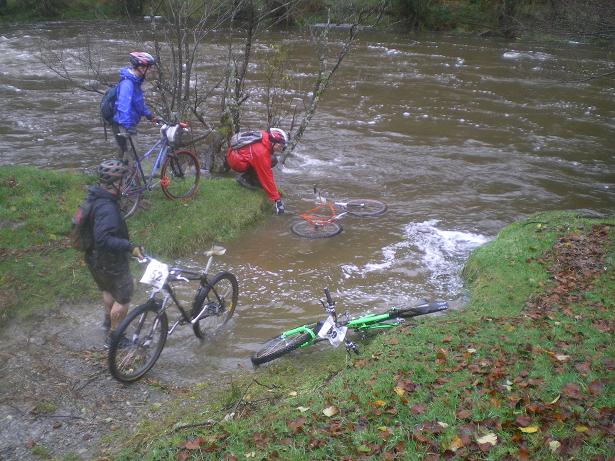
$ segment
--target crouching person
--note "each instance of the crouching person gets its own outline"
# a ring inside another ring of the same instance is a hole
[[[235,171],[241,173],[237,178],[238,184],[250,188],[262,188],[274,205],[274,212],[279,215],[284,213],[284,206],[274,179],[272,169],[277,163],[277,154],[284,150],[289,139],[288,134],[279,128],[271,128],[260,132],[260,136],[256,136],[257,140],[238,148],[229,147],[226,159],[229,166]],[[250,132],[250,134],[259,134],[259,132]]]

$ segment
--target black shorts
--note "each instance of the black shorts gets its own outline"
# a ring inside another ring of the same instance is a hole
[[[88,263],[87,265],[98,287],[102,291],[106,291],[110,293],[116,302],[120,304],[128,304],[132,298],[134,287],[132,276],[129,270],[121,271],[114,273],[110,273],[102,270]]]

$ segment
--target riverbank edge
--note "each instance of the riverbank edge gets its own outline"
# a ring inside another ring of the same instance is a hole
[[[412,32],[419,31],[453,33],[464,35],[480,35],[486,37],[497,37],[513,40],[533,40],[538,39],[559,42],[581,37],[608,46],[614,38],[611,30],[600,30],[599,23],[593,24],[595,30],[587,29],[587,20],[596,22],[597,18],[608,16],[611,11],[604,6],[592,4],[590,8],[601,9],[592,15],[582,9],[565,8],[561,5],[523,1],[501,4],[468,0],[429,2],[422,4],[410,2],[393,2],[383,12],[386,20],[377,27],[383,30],[390,30],[392,26],[401,31]],[[126,9],[119,9],[111,3],[94,0],[83,0],[79,2],[48,2],[44,5],[24,7],[16,1],[7,0],[0,7],[0,24],[58,21],[80,21],[123,20],[132,23],[139,20],[147,22],[151,20],[152,11],[134,6],[129,17]],[[285,24],[292,27],[322,22],[328,19],[331,9],[326,3],[308,3],[306,7],[293,7]],[[346,19],[333,17],[333,22]],[[271,8],[279,8],[278,4]]]
[[[95,177],[81,173],[44,170],[30,166],[0,166],[0,309],[0,319],[5,320],[16,315],[26,317],[39,310],[51,309],[62,303],[75,304],[98,300],[99,294],[83,261],[83,254],[69,247],[68,234],[73,213],[86,194],[87,187],[95,182]],[[238,236],[245,229],[261,221],[271,210],[265,195],[241,188],[232,178],[219,178],[210,180],[202,179],[194,199],[187,201],[167,201],[159,188],[144,195],[144,206],[128,222],[132,242],[144,246],[147,253],[164,260],[196,254],[209,248],[214,242],[222,243]]]
[[[161,408],[152,406],[133,434],[123,439],[123,450],[110,449],[103,459],[131,460],[242,459],[440,459],[444,457],[499,459],[610,459],[615,453],[612,420],[615,413],[615,351],[612,341],[615,298],[615,216],[597,218],[561,211],[540,213],[505,227],[494,240],[473,251],[462,272],[470,295],[468,305],[461,311],[450,311],[443,316],[417,319],[415,323],[373,338],[368,344],[361,340],[361,355],[348,359],[342,350],[299,351],[294,359],[281,359],[252,373],[243,371],[218,389],[200,385]]]

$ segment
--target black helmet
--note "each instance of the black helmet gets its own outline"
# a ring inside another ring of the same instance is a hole
[[[119,160],[114,159],[112,160],[105,160],[99,165],[98,170],[99,180],[101,184],[113,184],[122,179],[122,177],[126,174],[128,170],[125,164]]]
[[[129,60],[133,67],[145,66],[147,67],[151,66],[155,64],[155,58],[150,54],[146,52],[131,52],[129,55]]]

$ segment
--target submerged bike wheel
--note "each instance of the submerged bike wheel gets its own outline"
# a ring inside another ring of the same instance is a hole
[[[139,306],[129,313],[121,323],[112,337],[108,355],[108,362],[110,371],[113,377],[122,382],[132,382],[139,379],[152,368],[160,355],[165,343],[168,331],[168,320],[165,312],[159,314],[159,306],[152,302]]]
[[[191,317],[193,319],[199,316],[199,320],[193,324],[193,329],[196,336],[202,339],[208,334],[214,334],[225,325],[232,316],[236,308],[238,297],[238,283],[236,277],[232,274],[228,272],[220,272],[210,281],[209,286],[201,286],[198,291],[193,304],[192,313]]]
[[[279,336],[271,339],[266,342],[261,349],[252,355],[251,360],[254,365],[259,365],[271,361],[297,349],[304,344],[312,340],[312,336],[308,333],[300,332],[288,337]]]
[[[142,191],[141,180],[138,170],[134,167],[130,167],[128,174],[123,179],[120,189],[120,196],[119,203],[120,211],[125,220],[127,219],[135,213],[139,205]]]
[[[376,200],[370,199],[357,199],[355,200],[351,200],[346,203],[346,209],[349,214],[356,216],[377,216],[383,214],[387,210],[387,206],[384,202]]]
[[[316,225],[304,220],[295,222],[291,226],[291,231],[295,234],[302,237],[312,239],[328,238],[339,234],[342,230],[342,226],[336,222]]]
[[[187,199],[193,196],[196,191],[200,177],[200,166],[197,157],[191,152],[187,150],[181,150],[174,152],[169,152],[161,168],[161,177],[160,184],[165,196],[171,199]]]

